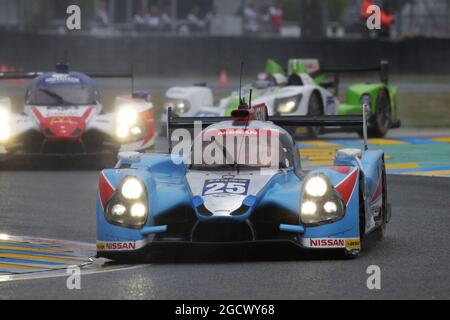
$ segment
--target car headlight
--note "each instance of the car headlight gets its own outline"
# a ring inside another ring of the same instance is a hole
[[[300,214],[302,223],[309,225],[319,225],[336,221],[342,218],[345,213],[345,205],[340,195],[333,188],[326,177],[321,175],[320,175],[310,177],[305,181],[303,197],[301,205]]]
[[[319,197],[324,196],[328,189],[328,182],[321,176],[314,176],[310,178],[306,182],[305,186],[305,190],[308,195],[315,197]]]
[[[172,111],[178,114],[182,114],[188,112],[188,111],[190,108],[190,104],[187,100],[181,99],[169,99],[169,100],[165,102],[165,110],[170,107],[172,108]]]
[[[120,186],[108,202],[105,209],[105,217],[108,222],[115,225],[132,228],[140,228],[146,223],[148,216],[147,192],[144,183],[136,177],[129,176],[122,180],[122,182]]]
[[[0,125],[0,142],[7,142],[10,138],[10,130],[8,126],[4,126]]]
[[[299,106],[301,98],[301,94],[296,96],[285,98],[280,98],[275,100],[275,108],[276,112],[282,114],[295,112]]]
[[[146,132],[145,123],[139,119],[139,114],[137,110],[131,106],[125,106],[117,112],[116,126],[115,133],[117,138],[122,141],[130,142],[137,141],[143,138]]]
[[[10,136],[10,114],[7,110],[1,109],[0,110],[0,142],[5,142],[9,140]]]
[[[121,188],[121,192],[123,197],[127,199],[133,200],[138,199],[142,196],[144,189],[142,182],[136,178],[132,177],[126,179]]]
[[[125,107],[121,109],[120,109],[117,114],[117,121],[119,125],[126,126],[130,127],[136,124],[138,120],[138,111],[133,108],[129,107]]]

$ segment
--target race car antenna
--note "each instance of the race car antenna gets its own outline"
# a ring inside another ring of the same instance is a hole
[[[239,104],[241,105],[243,101],[242,98],[242,81],[243,71],[244,63],[245,62],[241,61],[240,69],[239,86]]]

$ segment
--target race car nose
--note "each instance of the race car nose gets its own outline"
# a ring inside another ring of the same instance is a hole
[[[43,131],[44,136],[46,136],[46,138],[55,139],[64,139],[68,138],[72,139],[81,137],[82,131],[78,126],[73,126],[61,124],[61,125],[54,126],[50,128],[45,128]]]

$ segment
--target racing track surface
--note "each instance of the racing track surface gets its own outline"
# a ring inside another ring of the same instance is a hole
[[[138,268],[83,276],[81,280],[81,290],[66,290],[66,277],[61,277],[0,283],[0,299],[27,298],[128,299],[271,299],[275,298],[296,299],[321,298],[450,298],[450,281],[448,276],[450,231],[449,206],[450,179],[407,176],[389,176],[389,192],[393,215],[392,221],[388,226],[387,238],[381,243],[370,242],[365,252],[357,260],[317,259],[300,256],[292,258],[288,248],[277,250],[222,249],[206,253],[187,251],[186,256],[172,261],[169,256]],[[0,171],[0,206],[1,218],[0,233],[72,240],[94,243],[95,239],[95,222],[94,213],[97,178],[97,170],[18,171]],[[382,290],[372,292],[366,288],[366,268],[373,264],[380,266],[382,273]],[[175,251],[170,255],[174,256],[179,252]]]

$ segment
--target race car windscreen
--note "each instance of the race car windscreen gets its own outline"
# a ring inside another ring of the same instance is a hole
[[[191,169],[206,170],[220,170],[229,169],[237,166],[241,169],[250,169],[276,167],[288,168],[292,166],[293,162],[286,149],[282,144],[278,134],[266,134],[270,131],[252,129],[250,134],[246,134],[242,135],[239,130],[231,131],[227,130],[226,134],[219,130],[223,134],[217,134],[217,130],[212,130],[215,132],[205,131],[203,135],[196,138],[192,147],[190,156],[191,164]]]
[[[27,91],[26,100],[26,105],[47,106],[64,106],[85,105],[96,104],[96,91],[92,86],[81,84],[59,84],[57,85],[33,86]]]

